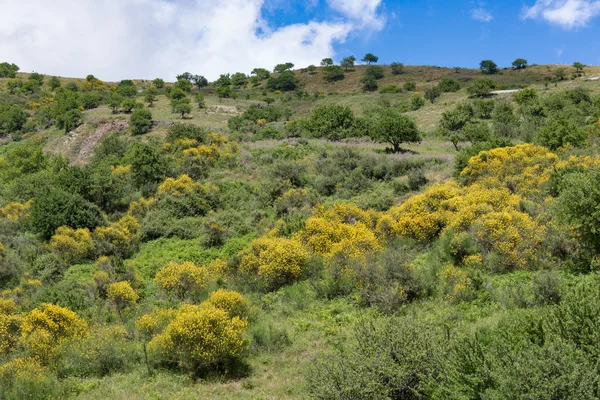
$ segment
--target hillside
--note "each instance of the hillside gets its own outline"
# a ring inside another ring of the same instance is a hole
[[[487,75],[478,70],[409,66],[395,76],[388,65],[366,92],[366,65],[344,72],[344,79],[326,84],[323,68],[281,71],[260,79],[238,75],[196,85],[194,76],[173,82],[136,80],[106,83],[95,77],[64,78],[22,73],[0,80],[0,398],[147,399],[387,399],[526,398],[587,399],[600,397],[600,323],[597,217],[600,207],[600,82],[585,79],[600,74],[600,67],[586,66],[580,74],[571,66],[539,65]],[[515,88],[520,92],[493,94],[493,90]]]

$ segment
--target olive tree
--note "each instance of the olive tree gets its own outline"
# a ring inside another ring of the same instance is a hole
[[[421,135],[414,119],[402,113],[398,110],[391,108],[384,108],[372,113],[369,117],[371,122],[371,129],[370,134],[373,141],[389,143],[392,145],[392,151],[395,153],[401,152],[401,143],[417,143],[421,141]]]

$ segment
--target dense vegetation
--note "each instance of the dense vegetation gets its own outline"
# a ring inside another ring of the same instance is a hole
[[[600,278],[598,274],[600,193],[600,157],[596,150],[600,133],[600,85],[580,79],[584,65],[575,65],[571,80],[551,68],[528,66],[526,59],[516,59],[512,69],[502,69],[488,59],[466,79],[462,70],[415,69],[397,62],[389,66],[377,66],[378,57],[367,53],[358,67],[352,55],[336,66],[331,58],[299,71],[290,62],[244,74],[223,74],[215,83],[186,71],[173,82],[149,81],[104,82],[91,75],[78,81],[21,72],[16,64],[0,63],[0,398],[174,398],[459,399],[600,399]],[[493,96],[492,89],[520,86],[518,93]],[[424,71],[441,75],[431,80],[418,78]],[[348,93],[329,91],[350,84],[355,86]]]

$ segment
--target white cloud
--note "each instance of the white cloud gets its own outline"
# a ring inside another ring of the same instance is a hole
[[[23,0],[3,2],[0,14],[0,53],[2,60],[16,63],[25,71],[35,70],[46,74],[81,77],[91,74],[106,80],[161,77],[172,80],[176,74],[185,71],[202,74],[213,80],[221,73],[241,71],[247,73],[254,67],[272,68],[275,64],[290,61],[301,67],[315,63],[324,57],[332,57],[334,43],[344,41],[352,31],[359,29],[379,29],[384,22],[376,10],[381,0],[354,0],[335,7],[344,17],[335,20],[285,25],[274,30],[260,15],[265,0]]]
[[[566,29],[571,29],[586,26],[589,21],[600,14],[600,0],[537,0],[533,6],[523,8],[522,19],[531,19],[542,18],[550,23],[558,25]]]
[[[489,11],[484,8],[480,7],[482,8],[476,8],[471,10],[471,15],[472,19],[482,22],[489,22],[493,20],[493,16]]]
[[[339,12],[348,18],[360,22],[362,26],[377,29],[381,29],[385,23],[385,18],[378,12],[382,5],[382,0],[326,0],[331,8]]]

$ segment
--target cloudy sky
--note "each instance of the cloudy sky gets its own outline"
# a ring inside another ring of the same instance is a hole
[[[516,57],[524,57],[532,63],[570,63],[580,61],[586,64],[600,64],[600,0],[506,0],[502,1],[452,0],[88,0],[0,0],[0,61],[15,62],[24,71],[35,71],[51,75],[82,77],[90,73],[104,80],[160,77],[172,81],[177,73],[185,71],[201,74],[212,80],[225,72],[249,72],[255,67],[271,68],[278,63],[290,61],[300,67],[318,63],[323,57],[332,57],[336,60],[351,54],[360,59],[367,51],[379,55],[381,64],[397,61],[409,64],[476,67],[481,59],[493,58],[499,65],[508,66]]]

